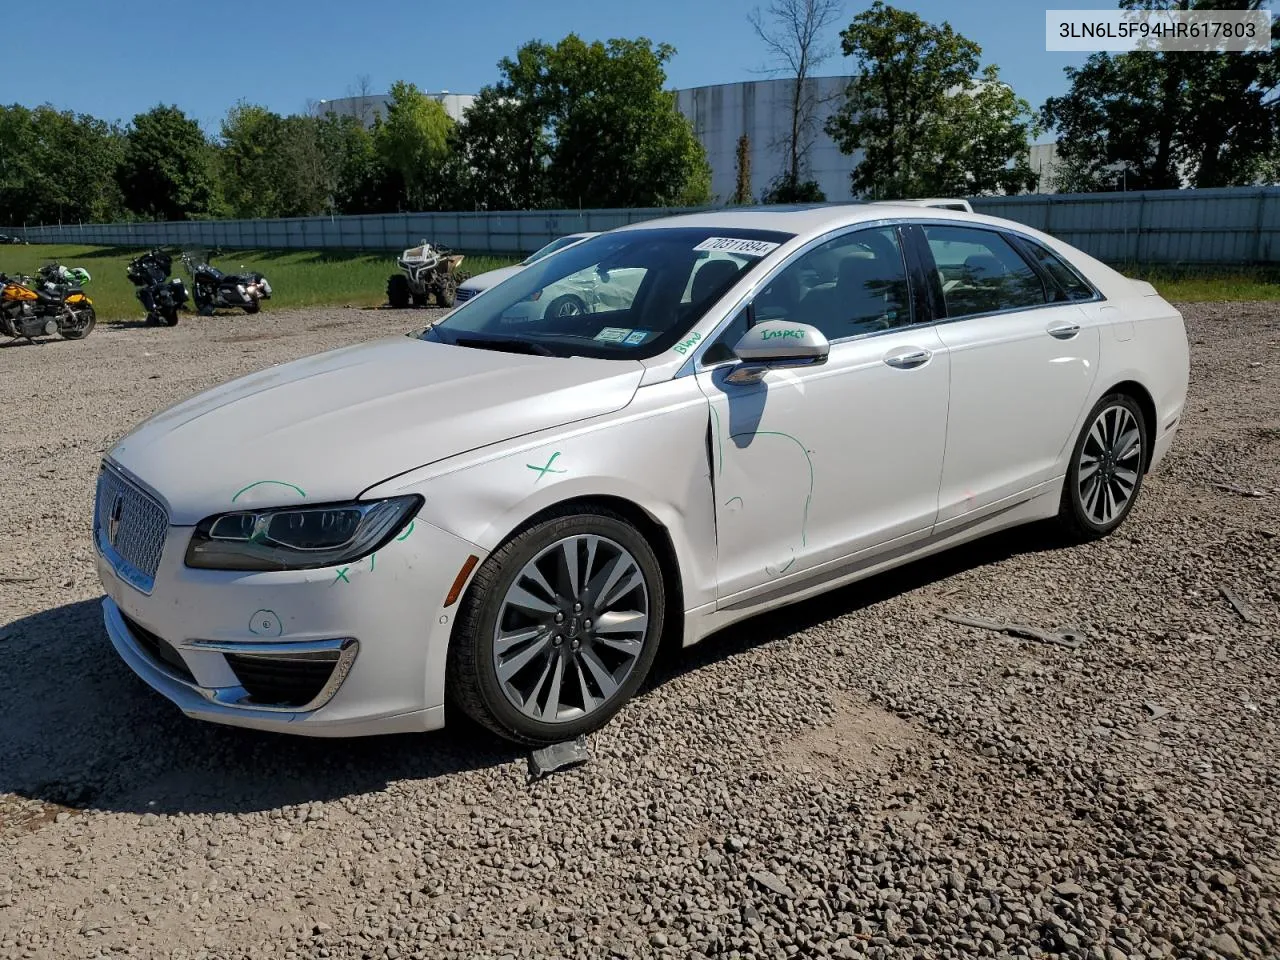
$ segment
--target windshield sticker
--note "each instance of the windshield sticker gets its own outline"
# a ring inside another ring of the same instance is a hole
[[[623,343],[632,332],[632,328],[625,328],[605,327],[593,338],[597,341],[613,343]]]
[[[695,246],[692,250],[699,251],[734,253],[755,257],[763,257],[779,247],[779,243],[736,238],[710,237]]]
[[[650,335],[651,331],[645,330],[634,330],[624,339],[623,343],[629,345],[637,345],[643,343],[646,338]]]

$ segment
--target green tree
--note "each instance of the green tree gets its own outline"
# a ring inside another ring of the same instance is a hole
[[[321,133],[338,157],[334,204],[336,211],[347,214],[394,212],[399,204],[399,179],[392,176],[381,160],[377,145],[377,138],[381,124],[375,117],[373,130],[366,130],[357,118],[350,116],[332,118],[335,122]]]
[[[738,139],[736,149],[735,176],[735,192],[731,202],[736,205],[744,205],[750,203],[752,198],[751,179],[751,159],[750,138],[745,132]]]
[[[1037,129],[1028,104],[1001,82],[995,65],[979,70],[981,48],[944,23],[939,26],[877,0],[841,33],[843,53],[857,59],[857,70],[848,87],[844,104],[827,122],[827,130],[846,154],[862,151],[862,158],[851,176],[852,193],[883,198],[905,198],[935,195],[966,195],[1033,188],[1036,178],[1029,164],[1029,140]]]
[[[397,176],[403,190],[404,208],[412,210],[430,210],[438,206],[446,186],[441,172],[449,153],[449,136],[453,123],[441,104],[418,89],[414,84],[398,81],[391,88],[385,123],[379,127],[375,140],[380,158],[390,172]]]
[[[128,208],[146,219],[172,220],[198,219],[217,213],[213,171],[213,148],[198,124],[175,106],[160,105],[147,112],[136,115],[126,133],[118,179]]]
[[[122,135],[117,128],[92,116],[64,111],[45,105],[30,109],[16,104],[0,108],[0,209],[6,222],[98,222],[120,218],[124,204],[114,174],[122,154]]]
[[[643,39],[587,43],[572,33],[554,45],[531,41],[500,62],[501,82],[484,90],[459,131],[459,140],[476,201],[492,208],[694,205],[710,202],[710,171],[705,152],[666,86],[665,66],[675,49]]]
[[[547,168],[550,162],[551,143],[546,112],[538,102],[505,96],[494,87],[485,87],[468,109],[454,131],[451,139],[452,153],[457,162],[451,171],[457,188],[452,206],[462,210],[486,209],[509,210],[546,208],[551,203],[551,194]]]
[[[221,125],[222,146],[218,152],[218,169],[221,194],[231,214],[239,218],[276,217],[281,215],[282,193],[291,172],[282,151],[285,143],[282,117],[264,107],[240,101],[228,111]]]
[[[1058,132],[1059,190],[1142,189],[1225,186],[1251,183],[1265,175],[1265,166],[1280,150],[1280,19],[1275,20],[1270,49],[1256,52],[1165,53],[1150,51],[1091,55],[1083,66],[1064,70],[1071,85],[1068,93],[1048,99],[1040,111],[1044,123]],[[1266,9],[1265,0],[1177,0],[1121,0],[1122,9]]]

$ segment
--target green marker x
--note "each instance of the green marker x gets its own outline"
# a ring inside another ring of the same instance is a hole
[[[525,465],[530,469],[536,471],[539,475],[535,481],[535,484],[541,480],[547,473],[566,473],[568,470],[556,469],[552,469],[552,464],[561,453],[557,451],[553,453],[545,466],[541,467],[531,464]]]

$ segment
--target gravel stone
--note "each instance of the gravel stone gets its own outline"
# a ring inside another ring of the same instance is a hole
[[[0,653],[0,958],[161,956],[179,960],[561,957],[874,958],[1046,957],[1135,960],[1280,957],[1280,522],[1280,304],[1187,305],[1192,385],[1178,440],[1123,528],[1100,542],[1068,547],[1043,528],[1016,530],[729,628],[661,665],[643,693],[590,741],[591,764],[528,784],[525,753],[460,724],[438,734],[344,742],[287,737],[192,722],[139,681],[117,658],[103,632],[89,531],[95,473],[100,454],[140,420],[200,390],[297,357],[423,326],[432,312],[330,309],[187,317],[175,329],[102,324],[87,341],[0,348],[0,478],[9,494],[0,517]],[[1089,641],[1076,651],[975,630],[937,618],[941,611],[1050,629],[1073,623]],[[1260,622],[1247,623],[1221,594],[1224,583]]]

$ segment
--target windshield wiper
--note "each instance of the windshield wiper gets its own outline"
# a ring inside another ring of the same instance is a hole
[[[511,338],[469,337],[459,337],[452,341],[454,345],[480,349],[484,349],[521,354],[527,354],[551,357],[558,356],[553,350],[539,343]]]

